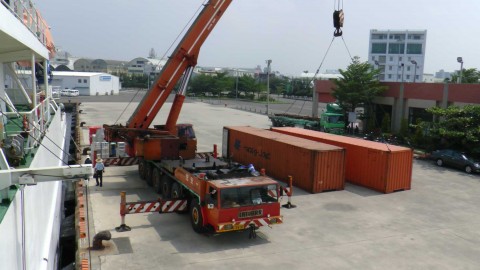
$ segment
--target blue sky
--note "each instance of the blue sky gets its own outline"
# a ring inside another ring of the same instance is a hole
[[[303,0],[234,0],[202,48],[198,63],[201,66],[244,67],[252,68],[258,65],[265,66],[265,60],[272,59],[272,69],[288,75],[298,75],[305,70],[313,72],[317,69],[333,37],[332,15],[335,1]],[[200,0],[89,0],[77,1],[55,0],[43,1],[37,0],[36,5],[50,26],[56,45],[76,56],[81,57],[127,60],[142,56],[146,57],[153,47],[159,56],[163,56],[178,34],[204,1]],[[480,68],[480,41],[478,26],[480,22],[480,0],[396,0],[343,0],[343,6],[345,14],[344,39],[352,55],[360,56],[362,62],[367,60],[370,29],[398,29],[427,30],[426,58],[424,72],[433,73],[441,69],[452,71],[459,68],[456,58],[462,55],[465,68]],[[337,38],[333,43],[321,70],[346,68],[351,61],[341,39]]]

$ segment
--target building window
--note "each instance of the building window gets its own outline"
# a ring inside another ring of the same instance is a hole
[[[389,61],[393,61],[393,57],[391,55],[389,58]]]
[[[410,66],[407,66],[407,71],[410,71]]]
[[[411,61],[411,57],[408,57],[408,61]]]
[[[87,83],[87,80],[85,79],[82,81],[85,83]]]
[[[407,54],[422,54],[422,44],[407,44]]]
[[[372,56],[372,61],[375,61],[375,56]]]
[[[81,83],[81,79],[78,79],[78,83]]]
[[[391,79],[392,79],[392,74],[388,74],[388,78]]]
[[[410,79],[410,75],[407,75],[406,78],[408,81]]]
[[[399,61],[402,61],[404,59],[401,57],[399,57]]]
[[[393,43],[389,44],[389,48],[388,53],[391,54],[403,54],[405,50],[405,44],[398,44]]]
[[[392,71],[393,69],[393,67],[391,66],[389,66],[389,70]]]
[[[385,43],[372,43],[372,49],[371,53],[386,53],[387,44]]]
[[[413,40],[421,40],[423,36],[423,35],[414,34],[410,34],[409,36],[408,34],[408,39]]]
[[[386,39],[386,35],[384,34],[372,34],[372,39]]]

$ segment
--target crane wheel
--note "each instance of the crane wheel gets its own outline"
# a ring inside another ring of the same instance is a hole
[[[162,173],[158,168],[154,168],[152,174],[152,184],[153,188],[156,193],[161,194],[162,188],[161,181],[162,177]]]
[[[171,187],[171,198],[174,199],[182,199],[184,196],[182,190],[182,188],[180,184],[176,182],[174,182]]]
[[[198,233],[205,233],[206,229],[203,225],[203,218],[201,208],[196,198],[194,198],[191,203],[190,212],[190,217],[193,230]]]
[[[171,189],[172,191],[172,185],[174,181],[167,175],[163,175],[161,182],[161,190],[162,198],[165,199],[170,199],[172,194]]]
[[[145,179],[148,185],[151,186],[152,186],[152,182],[153,170],[154,169],[152,165],[148,163],[146,163],[145,166],[145,171],[146,171],[145,175]]]
[[[138,169],[140,177],[143,180],[145,180],[146,176],[145,165],[146,165],[144,160],[140,160],[138,164]]]

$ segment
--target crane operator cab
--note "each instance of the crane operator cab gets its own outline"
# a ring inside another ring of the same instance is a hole
[[[197,147],[197,142],[194,130],[192,124],[177,124],[177,135],[179,139],[179,156],[180,156],[185,159],[190,159],[195,158],[195,155]]]

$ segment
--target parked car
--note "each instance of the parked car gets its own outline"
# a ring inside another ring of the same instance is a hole
[[[432,152],[431,157],[435,162],[439,166],[445,166],[443,165],[454,167],[463,170],[467,173],[471,173],[473,172],[480,173],[480,163],[477,162],[463,153],[458,151],[447,149],[442,150],[436,150]]]
[[[60,92],[56,90],[52,90],[52,96],[55,100],[56,99],[60,98]]]
[[[70,89],[66,88],[62,90],[60,90],[60,94],[63,96],[79,96],[79,91],[75,89]]]

